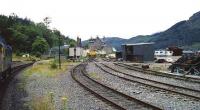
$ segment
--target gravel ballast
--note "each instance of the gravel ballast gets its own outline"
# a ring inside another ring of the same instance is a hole
[[[129,82],[112,75],[106,73],[101,70],[94,65],[94,63],[89,63],[89,66],[88,64],[87,68],[88,73],[96,73],[97,75],[97,79],[96,80],[100,81],[105,84],[124,93],[125,93],[137,98],[162,107],[165,109],[169,110],[173,109],[182,110],[198,110],[200,107],[200,102],[194,99],[184,96],[177,94],[172,93],[167,91],[155,88],[154,88],[137,83]]]
[[[68,66],[68,71],[59,75],[55,77],[42,77],[37,74],[30,75],[26,80],[22,74],[18,74],[10,83],[6,93],[3,99],[2,105],[2,110],[32,110],[31,104],[32,100],[36,99],[40,100],[40,97],[49,96],[49,93],[52,92],[54,97],[53,96],[53,100],[56,110],[60,110],[63,108],[61,99],[64,97],[67,97],[67,108],[70,110],[107,110],[114,109],[107,104],[102,101],[86,90],[73,80],[69,71],[69,69],[73,67],[74,66],[70,66],[69,68]]]
[[[153,80],[162,82],[174,85],[178,85],[177,86],[190,88],[196,90],[200,90],[200,84],[198,83],[196,83],[188,81],[181,80],[177,79],[171,78],[160,76],[150,74],[146,74],[144,73],[131,70],[126,69],[126,68],[115,65],[112,63],[103,63],[106,64],[108,66],[109,66],[117,70],[122,71],[135,76],[142,77],[144,78]]]

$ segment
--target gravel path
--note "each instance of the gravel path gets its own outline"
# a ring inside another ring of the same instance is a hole
[[[59,75],[53,78],[49,77],[42,77],[39,75],[34,74],[28,78],[29,79],[24,80],[24,76],[22,74],[18,74],[9,85],[5,96],[3,100],[3,106],[2,110],[32,110],[30,102],[36,98],[39,98],[36,100],[40,100],[39,96],[40,97],[48,96],[49,92],[53,92],[55,105],[56,110],[60,110],[62,109],[61,98],[63,97],[67,97],[68,99],[67,104],[67,108],[70,110],[110,110],[115,108],[112,108],[107,104],[103,102],[81,87],[72,79],[69,71],[67,72]]]
[[[173,109],[180,110],[199,110],[200,106],[200,102],[187,97],[175,94],[170,93],[167,91],[162,90],[155,88],[150,88],[152,87],[142,85],[142,84],[130,82],[124,80],[112,75],[106,73],[100,70],[99,68],[95,67],[94,63],[89,63],[89,66],[88,64],[87,68],[88,73],[96,73],[97,75],[97,80],[101,81],[101,82],[118,90],[125,93],[148,102],[155,104],[162,107],[167,110],[175,110]]]

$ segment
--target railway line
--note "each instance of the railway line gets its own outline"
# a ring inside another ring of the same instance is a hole
[[[71,73],[73,79],[86,89],[91,92],[95,95],[108,103],[114,107],[121,110],[133,110],[140,109],[138,110],[144,109],[142,110],[148,109],[159,110],[164,108],[153,105],[147,102],[145,102],[131,96],[125,94],[107,86],[89,77],[85,69],[85,66],[88,64],[80,64],[73,69]]]
[[[116,69],[120,68],[120,69],[129,71],[127,72],[129,73],[135,73],[130,75],[141,74],[140,76],[144,77],[146,79],[150,79],[154,80],[158,82],[163,82],[169,84],[173,86],[173,85],[182,87],[187,89],[191,89],[189,90],[200,92],[200,78],[197,77],[183,76],[173,74],[163,73],[159,72],[157,73],[151,70],[145,70],[141,68],[137,67],[135,67],[134,65],[132,70],[130,67],[132,67],[132,66],[129,65],[129,68],[128,67],[124,67],[123,65],[119,65],[116,63],[113,64],[115,65],[114,68],[116,65]],[[157,79],[161,79],[162,80],[157,80]],[[135,68],[136,68],[138,69],[135,70]],[[123,64],[125,65],[127,64]],[[151,78],[152,77],[154,78]]]
[[[131,70],[141,72],[146,74],[150,74],[154,75],[159,76],[170,78],[172,78],[180,80],[188,81],[196,83],[200,83],[200,78],[192,77],[190,77],[186,75],[180,75],[174,74],[164,73],[156,71],[150,70],[145,70],[141,68],[136,66],[132,66],[127,64],[121,63],[114,63],[115,65]]]
[[[154,81],[167,83],[167,84],[183,87],[187,89],[187,88],[192,90],[195,91],[199,92],[200,90],[200,78],[196,77],[187,76],[172,74],[168,73],[164,73],[151,70],[147,69],[143,69],[139,67],[134,65],[132,66],[128,64],[121,63],[115,63],[117,62],[112,63],[107,63],[110,64],[115,64],[110,66],[115,68],[115,70],[123,70],[123,72],[128,73],[133,76],[138,76],[146,79],[150,79]]]
[[[110,74],[118,77],[128,81],[140,83],[151,87],[157,88],[168,91],[178,94],[186,96],[197,99],[198,100],[200,100],[200,91],[198,90],[188,88],[175,85],[173,85],[157,81],[141,77],[136,76],[126,73],[122,71],[120,71],[111,67],[110,67],[107,65],[100,63],[104,66],[103,67],[96,63],[94,64],[101,69],[103,71]]]

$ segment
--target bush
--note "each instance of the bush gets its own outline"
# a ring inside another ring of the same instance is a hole
[[[16,51],[16,56],[21,56],[21,53],[18,51]]]
[[[34,41],[32,45],[32,49],[33,53],[37,56],[35,57],[40,57],[43,53],[47,51],[49,47],[48,43],[45,39],[41,37],[37,37],[35,41]]]
[[[41,57],[42,54],[39,52],[35,52],[35,56],[37,57]]]
[[[53,69],[57,69],[56,61],[54,60],[51,64],[51,68]]]

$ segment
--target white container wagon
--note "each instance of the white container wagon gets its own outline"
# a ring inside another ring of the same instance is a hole
[[[81,56],[83,56],[83,48],[77,47],[71,47],[73,48],[69,48],[69,57],[72,58],[74,57],[79,58]]]

